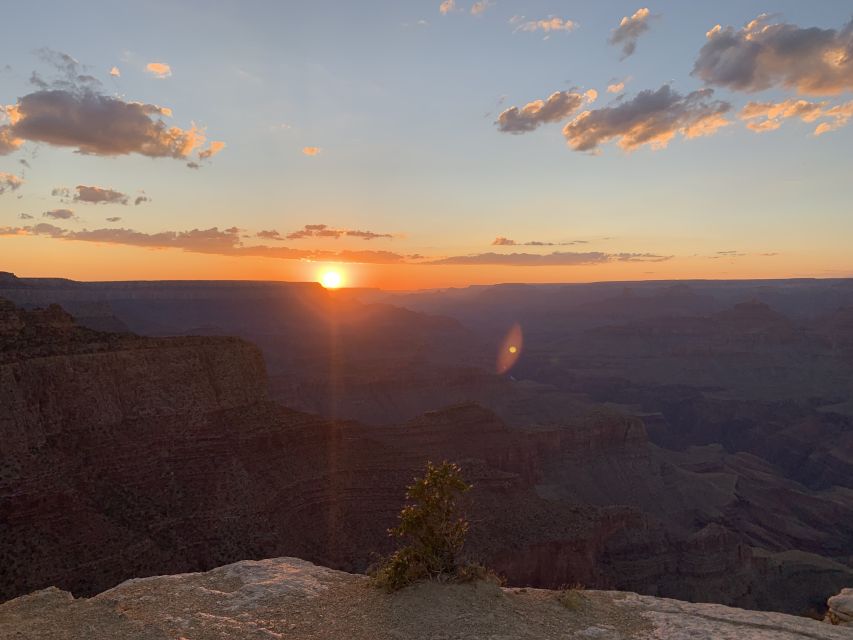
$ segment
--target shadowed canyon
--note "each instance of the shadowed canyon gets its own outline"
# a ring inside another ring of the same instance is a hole
[[[359,289],[328,291],[314,285],[242,282],[159,282],[85,283],[4,275],[0,279],[0,560],[3,600],[53,585],[80,595],[93,595],[127,578],[207,569],[238,560],[292,555],[346,571],[362,571],[392,544],[386,534],[402,504],[405,486],[427,460],[457,460],[472,484],[469,554],[505,575],[510,585],[556,588],[570,584],[819,616],[827,598],[853,582],[853,282],[846,280],[492,286],[405,294]],[[496,358],[514,324],[523,334],[523,347],[509,372],[496,374]]]

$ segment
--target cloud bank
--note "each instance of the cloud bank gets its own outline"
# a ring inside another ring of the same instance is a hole
[[[42,223],[31,226],[0,228],[0,236],[20,235],[41,236],[63,240],[111,244],[157,249],[176,249],[194,253],[212,254],[239,257],[260,257],[278,259],[291,259],[389,264],[406,262],[406,256],[387,251],[345,250],[339,251],[294,249],[286,247],[273,247],[265,245],[243,245],[240,240],[240,229],[236,227],[221,230],[216,227],[208,229],[194,229],[187,231],[165,231],[157,233],[146,233],[124,228],[108,228],[77,231],[64,229],[48,223]],[[47,217],[65,218],[57,210]]]

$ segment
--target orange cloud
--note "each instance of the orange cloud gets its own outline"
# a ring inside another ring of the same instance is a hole
[[[619,81],[608,85],[606,89],[608,93],[618,93],[622,92],[625,86],[625,81]]]
[[[477,0],[472,6],[470,12],[473,15],[480,15],[484,13],[488,9],[491,4],[491,0]]]
[[[147,64],[145,68],[147,72],[152,74],[159,78],[163,78],[170,77],[172,74],[171,68],[169,64],[158,62],[152,62]]]
[[[117,66],[113,66],[110,70],[109,74],[113,77],[120,77],[121,73],[118,67]]]
[[[539,30],[548,33],[555,31],[560,31],[571,32],[576,28],[577,24],[571,20],[552,16],[548,16],[550,18],[525,22],[516,27],[515,31],[533,32]]]
[[[446,15],[451,12],[456,10],[455,0],[443,0],[439,6],[439,10],[442,15]]]
[[[302,148],[302,153],[307,156],[318,156],[321,152],[321,148],[316,146],[307,146]]]
[[[225,146],[225,143],[221,141],[212,141],[208,147],[208,148],[202,151],[198,155],[199,159],[203,160],[208,159],[220,152]]]
[[[799,118],[802,122],[811,123],[821,119],[825,119],[830,121],[818,124],[814,131],[815,136],[843,127],[853,116],[853,101],[829,107],[827,101],[813,102],[805,100],[789,99],[778,103],[768,102],[749,102],[741,111],[738,117],[747,122],[746,126],[756,132],[772,131],[778,129],[784,120],[792,118]]]

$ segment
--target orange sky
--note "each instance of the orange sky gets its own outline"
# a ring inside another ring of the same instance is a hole
[[[679,258],[657,263],[612,263],[563,267],[517,267],[477,265],[381,265],[348,263],[344,264],[202,254],[170,249],[155,250],[117,245],[67,241],[27,236],[2,237],[2,268],[23,277],[65,277],[84,281],[174,279],[317,281],[325,270],[334,269],[343,274],[344,286],[395,289],[435,288],[506,282],[570,282],[672,279],[735,279],[801,277],[850,277],[853,270],[844,268],[844,259],[839,257],[837,271],[824,270],[825,258],[819,262],[806,256],[745,257],[710,260],[706,257]]]

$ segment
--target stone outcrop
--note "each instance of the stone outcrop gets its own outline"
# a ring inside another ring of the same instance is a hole
[[[838,594],[828,599],[827,603],[828,607],[827,615],[825,620],[830,623],[836,625],[853,628],[853,588],[845,588]]]
[[[22,640],[112,640],[119,637],[141,640],[171,640],[175,639],[224,640],[348,638],[354,640],[406,640],[508,638],[520,640],[561,640],[598,638],[604,640],[692,640],[700,638],[751,640],[850,640],[853,631],[818,621],[775,613],[750,611],[711,604],[696,604],[614,591],[581,591],[567,592],[504,588],[484,583],[457,585],[421,583],[390,595],[369,586],[366,577],[335,571],[291,557],[226,565],[205,573],[196,573],[131,580],[89,599],[78,599],[53,587],[0,605],[0,637]]]

